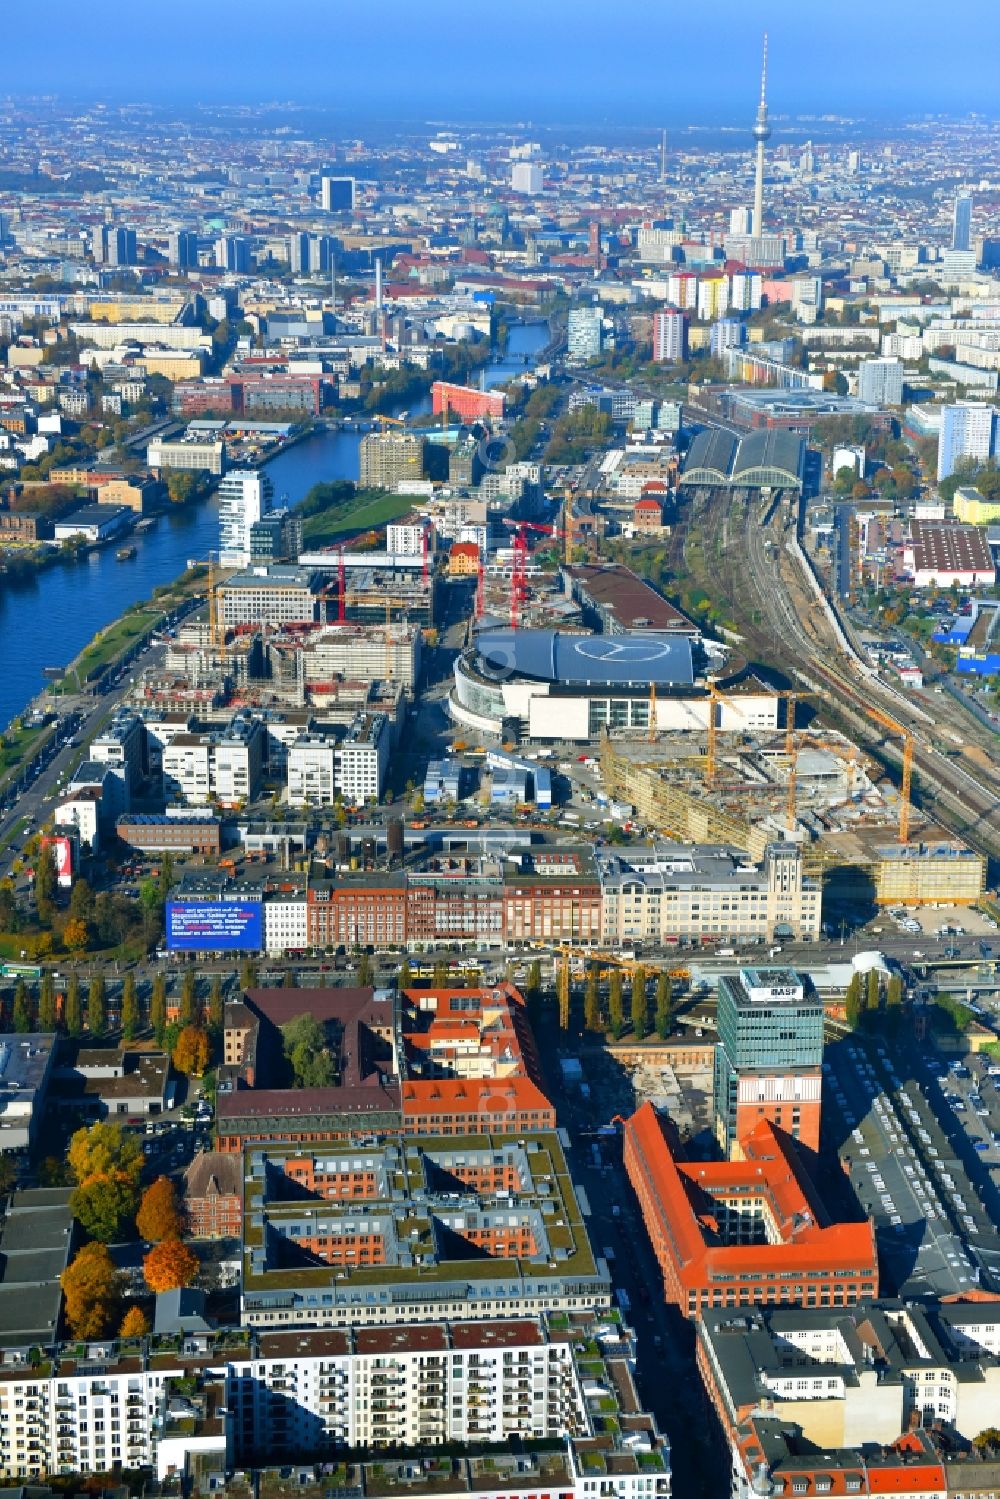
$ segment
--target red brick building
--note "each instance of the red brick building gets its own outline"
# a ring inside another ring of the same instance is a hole
[[[479,1134],[519,1135],[525,1132],[554,1129],[556,1125],[555,1110],[536,1083],[525,1077],[506,1078],[413,1080],[402,1084],[403,1134],[461,1136]]]
[[[644,534],[659,534],[663,527],[662,501],[653,494],[646,493],[633,505],[632,521],[636,532]]]
[[[210,1239],[241,1236],[242,1227],[242,1156],[218,1151],[197,1153],[184,1174],[183,1200],[190,1236],[196,1239]]]
[[[307,923],[308,945],[315,948],[343,945],[347,947],[356,945],[381,947],[403,945],[407,938],[407,893],[402,876],[387,875],[384,880],[378,878],[339,885],[310,886],[307,895]]]
[[[624,1125],[624,1165],[639,1200],[647,1230],[663,1276],[666,1297],[693,1319],[709,1308],[758,1305],[849,1306],[877,1295],[877,1261],[872,1222],[832,1223],[806,1174],[791,1139],[765,1119],[742,1142],[742,1161],[684,1161],[673,1129],[647,1102]]]
[[[599,882],[572,867],[567,869],[564,877],[550,874],[534,876],[517,874],[507,877],[503,895],[503,930],[508,943],[564,941],[573,944],[600,944],[602,937],[602,900]]]

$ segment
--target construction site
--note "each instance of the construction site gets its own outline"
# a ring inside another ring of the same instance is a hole
[[[168,646],[161,669],[143,672],[129,694],[134,705],[150,710],[193,712],[203,716],[241,707],[287,709],[316,707],[338,722],[348,722],[360,711],[385,711],[392,722],[401,721],[416,692],[421,668],[422,633],[419,627],[402,621],[368,626],[354,623],[301,627],[239,627],[220,636],[209,624],[196,622],[183,625]]]

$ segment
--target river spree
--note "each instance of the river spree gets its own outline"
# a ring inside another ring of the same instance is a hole
[[[293,505],[303,498],[314,483],[342,478],[357,481],[359,476],[359,448],[362,434],[350,430],[322,432],[278,455],[267,467],[274,486],[275,504],[286,503]],[[485,367],[485,382],[488,387],[504,383],[527,368],[549,340],[548,326],[542,322],[514,325],[510,330],[505,359]],[[430,397],[426,397],[407,407],[409,417],[418,417],[431,409]]]
[[[45,685],[44,667],[67,665],[98,631],[112,622],[131,604],[149,597],[155,588],[179,576],[190,558],[203,558],[218,545],[217,503],[214,496],[193,510],[173,510],[157,519],[154,528],[128,538],[136,548],[136,557],[118,562],[114,544],[88,554],[80,562],[59,564],[15,585],[0,578],[0,725],[7,725]],[[275,502],[297,503],[317,481],[358,478],[360,434],[333,430],[316,435],[280,454],[268,467],[274,485]],[[486,385],[501,383],[523,368],[548,341],[546,324],[524,324],[511,328],[506,359],[486,368]],[[408,408],[412,416],[429,409],[429,399]]]

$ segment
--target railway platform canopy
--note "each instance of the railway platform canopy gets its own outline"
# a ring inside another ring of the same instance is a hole
[[[680,480],[682,486],[776,489],[802,489],[807,445],[802,437],[790,431],[770,429],[754,431],[741,437],[722,429],[706,429],[695,436],[687,453]]]

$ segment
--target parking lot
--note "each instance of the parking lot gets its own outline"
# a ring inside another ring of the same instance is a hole
[[[947,1064],[934,1058],[917,1059],[908,1053],[850,1038],[828,1048],[825,1069],[825,1103],[842,1162],[859,1203],[875,1224],[885,1291],[906,1295],[955,1294],[1000,1282],[1000,1259],[996,1238],[996,1193],[990,1171],[1000,1171],[1000,1148],[980,1115],[966,1107],[953,1113],[942,1085],[955,1086],[937,1074],[948,1074]],[[972,1122],[967,1133],[963,1117],[968,1113]]]

